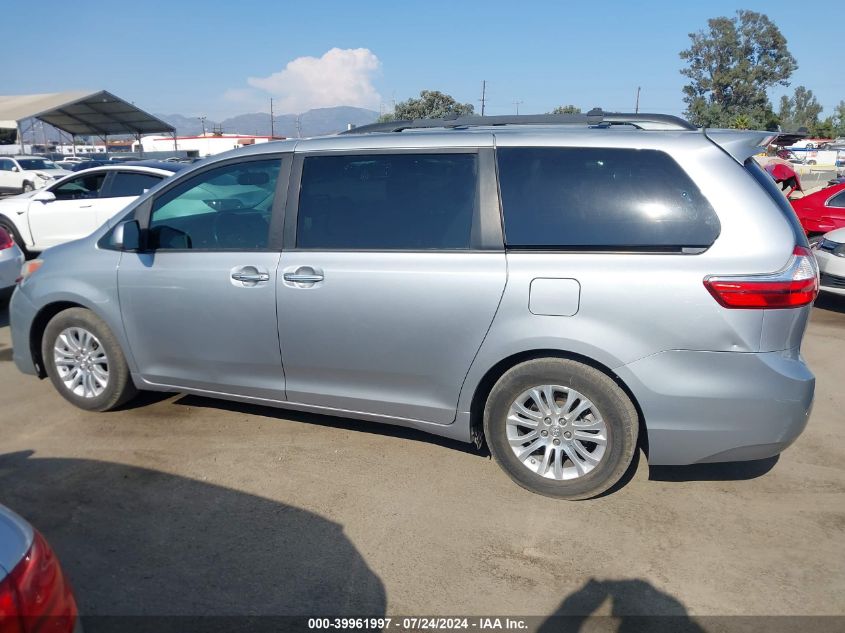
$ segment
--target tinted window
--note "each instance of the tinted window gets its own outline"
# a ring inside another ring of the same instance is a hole
[[[5,159],[0,159],[0,170],[7,171],[11,171],[15,165],[11,160]]]
[[[637,248],[678,250],[683,247],[707,247],[714,242],[720,230],[718,219],[712,208],[680,166],[665,153],[651,150],[588,148],[502,148],[497,151],[507,246],[513,247],[540,248],[597,248],[614,249]]]
[[[117,172],[113,178],[109,193],[110,197],[138,196],[154,186],[161,181],[161,176],[141,173],[123,172]]]
[[[386,250],[469,249],[473,217],[477,202],[477,159],[475,154],[456,153],[452,154],[407,154],[307,157],[304,161],[297,224],[297,247],[309,249],[363,249]]]
[[[52,191],[58,200],[92,199],[97,198],[104,182],[106,175],[105,171],[100,173],[89,174],[71,179],[52,189]]]
[[[253,250],[266,248],[276,183],[280,168],[280,159],[235,163],[200,173],[157,197],[153,205],[149,229],[150,247],[160,249],[208,249]]]
[[[827,206],[839,208],[845,208],[845,191],[839,193],[839,194],[835,196],[829,201]]]

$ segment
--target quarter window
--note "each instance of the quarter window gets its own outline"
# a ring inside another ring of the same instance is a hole
[[[202,172],[160,195],[154,202],[149,227],[149,247],[157,249],[252,250],[260,250],[267,247],[274,195],[282,159],[272,159],[236,163]]]
[[[419,250],[440,249],[457,250],[470,248],[473,219],[477,205],[477,156],[473,153],[415,154],[414,153],[332,156],[311,156],[304,159],[298,210],[296,246],[303,249],[371,250]]]
[[[708,247],[715,241],[720,229],[718,218],[710,205],[689,177],[669,155],[661,151],[608,148],[501,148],[497,151],[507,247],[519,248],[558,249],[609,249],[679,250],[685,247]]]
[[[837,195],[830,199],[827,206],[838,208],[845,208],[845,190]]]

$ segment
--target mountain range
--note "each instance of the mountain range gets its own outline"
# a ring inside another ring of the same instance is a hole
[[[300,114],[287,114],[275,116],[273,134],[290,138],[314,136],[333,133],[345,130],[349,124],[359,126],[375,122],[379,115],[376,111],[355,107],[340,106],[326,108],[312,109]],[[193,136],[201,134],[204,126],[206,132],[220,130],[224,133],[264,136],[271,135],[270,117],[269,113],[251,113],[238,115],[219,121],[207,119],[203,122],[197,117],[190,117],[179,114],[155,114],[155,116],[174,126],[179,136]],[[42,124],[31,118],[20,122],[27,142],[69,142],[68,134],[63,134],[48,124]],[[15,138],[13,132],[5,142],[13,143]],[[114,135],[110,139],[120,139],[121,135]]]
[[[300,114],[287,114],[274,116],[273,134],[290,138],[314,136],[338,132],[346,129],[349,124],[357,126],[375,122],[379,115],[376,111],[355,107],[340,106],[327,108],[312,109]],[[156,114],[154,115],[175,127],[179,136],[192,136],[201,134],[204,128],[206,132],[220,130],[224,133],[264,136],[271,135],[270,115],[266,113],[250,113],[235,116],[219,121],[206,120],[202,121],[197,117],[188,117],[178,114]]]

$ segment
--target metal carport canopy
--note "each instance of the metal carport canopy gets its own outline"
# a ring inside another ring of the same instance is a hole
[[[50,124],[72,135],[97,135],[102,136],[128,134],[137,135],[152,133],[175,133],[174,127],[128,102],[106,91],[91,92],[77,91],[57,93],[28,95],[0,96],[0,127],[16,127],[22,120],[33,117]]]

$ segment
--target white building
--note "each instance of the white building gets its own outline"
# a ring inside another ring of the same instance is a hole
[[[254,144],[267,142],[273,140],[281,140],[285,137],[256,136],[248,135],[214,133],[208,132],[203,135],[195,136],[168,136],[150,135],[141,137],[141,145],[144,152],[187,151],[189,155],[203,157]],[[134,142],[132,146],[132,152],[139,152],[138,143]]]

